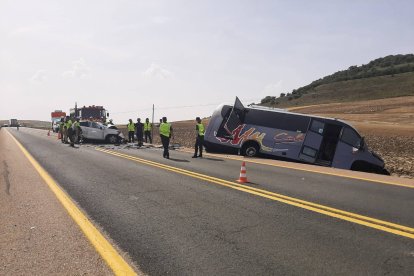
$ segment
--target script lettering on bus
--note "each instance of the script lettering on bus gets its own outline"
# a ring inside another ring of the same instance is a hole
[[[303,142],[304,140],[305,134],[301,133],[295,135],[291,135],[286,132],[280,132],[282,133],[277,133],[274,137],[275,143],[290,143]]]
[[[271,151],[271,148],[267,147],[263,145],[263,140],[266,134],[267,133],[261,133],[257,131],[255,132],[256,128],[250,128],[241,134],[242,131],[246,125],[245,124],[241,125],[240,125],[235,129],[232,132],[233,140],[224,138],[216,137],[221,143],[229,143],[232,145],[239,145],[248,140],[254,140],[260,143],[262,150],[267,151]]]

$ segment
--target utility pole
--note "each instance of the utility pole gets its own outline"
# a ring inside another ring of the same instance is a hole
[[[152,110],[152,117],[151,132],[151,137],[154,141],[153,131],[154,125],[154,110],[155,108],[153,103]]]

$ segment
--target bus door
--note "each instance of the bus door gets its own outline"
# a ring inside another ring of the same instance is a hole
[[[325,123],[317,119],[312,119],[310,126],[308,130],[299,155],[299,159],[311,163],[315,163],[318,157],[318,153],[320,149],[324,137],[325,127]]]
[[[234,139],[233,135],[233,131],[240,125],[243,124],[246,111],[245,107],[243,105],[240,100],[236,97],[235,103],[232,109],[229,110],[223,120],[218,130],[217,131],[216,137],[229,139],[232,140]]]

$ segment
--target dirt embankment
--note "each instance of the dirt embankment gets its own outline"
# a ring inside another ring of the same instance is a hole
[[[172,123],[173,133],[174,134],[171,143],[176,143],[182,146],[190,148],[194,146],[196,133],[195,130],[195,121],[179,121]],[[153,127],[153,144],[161,144],[161,140],[159,134],[159,129],[157,125]],[[126,126],[118,125],[118,127],[123,133],[127,138],[128,136]],[[207,126],[209,121],[208,119],[203,119],[202,121],[205,126]]]
[[[386,125],[381,126],[355,123],[355,125],[365,137],[369,148],[379,154],[384,160],[388,171],[393,175],[410,178],[414,178],[414,128],[397,127]]]

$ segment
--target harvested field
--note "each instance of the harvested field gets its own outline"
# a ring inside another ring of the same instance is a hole
[[[170,143],[177,143],[182,146],[190,148],[194,146],[195,140],[195,121],[180,121],[172,123],[173,132],[174,136]],[[154,130],[154,134],[153,141],[154,144],[161,144],[158,127],[155,126],[153,130]],[[123,131],[124,135],[128,137],[126,129],[126,125],[124,126],[118,126],[119,129]],[[208,119],[203,119],[202,121],[205,126],[207,126],[209,121]]]

